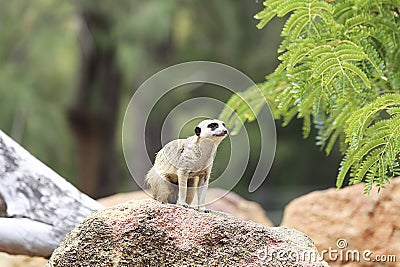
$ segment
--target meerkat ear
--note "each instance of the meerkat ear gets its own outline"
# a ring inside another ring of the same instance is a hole
[[[200,127],[196,127],[195,129],[195,133],[198,137],[199,136],[201,132],[201,128]]]

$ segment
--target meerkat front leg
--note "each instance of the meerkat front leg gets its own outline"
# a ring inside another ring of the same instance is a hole
[[[198,201],[198,209],[199,211],[203,211],[208,213],[210,211],[205,209],[205,204],[206,192],[208,188],[209,178],[210,178],[210,174],[208,171],[207,174],[205,176],[201,177],[200,178],[197,191]]]
[[[186,202],[189,206],[192,203],[197,189],[198,188],[199,178],[200,177],[196,176],[194,177],[189,179],[187,185],[187,191]]]
[[[188,173],[184,171],[180,170],[177,171],[178,181],[179,191],[178,195],[178,199],[177,204],[185,207],[189,207],[190,206],[186,203],[187,191]]]

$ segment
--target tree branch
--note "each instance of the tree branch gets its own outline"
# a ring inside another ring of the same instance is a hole
[[[37,159],[0,130],[0,198],[2,202],[0,216],[5,217],[0,219],[0,250],[13,254],[23,254],[39,256],[49,256],[63,239],[65,235],[92,212],[103,208],[99,203],[79,191],[71,184]]]

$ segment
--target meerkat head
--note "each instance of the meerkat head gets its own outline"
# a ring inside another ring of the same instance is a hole
[[[199,123],[195,128],[195,133],[198,137],[203,138],[216,139],[214,140],[222,141],[229,133],[226,127],[224,122],[216,119],[208,119]]]

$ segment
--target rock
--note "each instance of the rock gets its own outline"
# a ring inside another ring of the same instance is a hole
[[[318,252],[310,239],[299,231],[285,227],[266,227],[250,221],[243,221],[228,214],[217,212],[205,213],[194,210],[173,205],[165,205],[153,200],[143,200],[124,203],[93,214],[69,233],[59,248],[54,251],[46,267],[83,266],[209,266],[260,266],[268,263],[268,266],[328,266],[325,262],[317,260]],[[308,261],[307,255],[314,255],[313,262]]]
[[[236,193],[232,192],[222,189],[214,188],[210,188],[207,193],[206,202],[209,203],[206,208],[231,214],[243,220],[250,220],[262,224],[266,226],[274,226],[271,220],[268,218],[266,213],[262,206],[256,202],[247,200]]]
[[[104,206],[107,207],[111,207],[115,205],[130,201],[131,200],[136,200],[151,199],[150,193],[148,193],[144,191],[139,190],[137,191],[130,192],[124,193],[119,193],[102,198],[96,200],[99,202]]]
[[[363,196],[363,184],[353,185],[339,190],[331,189],[313,192],[294,200],[285,207],[282,225],[292,227],[305,233],[313,239],[319,251],[335,249],[344,254],[348,253],[353,250],[360,254],[360,263],[356,257],[343,255],[342,260],[338,259],[330,261],[331,266],[400,266],[387,257],[394,254],[399,263],[400,259],[400,178],[393,178],[390,185],[388,185],[378,193],[375,191]],[[376,256],[382,255],[386,258],[384,262],[368,262],[363,259],[362,254],[367,251],[371,251],[373,255],[365,258],[374,260]],[[325,255],[325,260],[329,261],[329,255]]]
[[[255,222],[260,223],[266,226],[273,226],[272,221],[267,216],[265,210],[261,206],[261,205],[253,201],[249,201],[235,193],[223,189],[215,188],[210,188],[207,192],[206,201],[208,209],[219,211],[231,214],[243,220],[251,220]],[[136,200],[147,199],[151,198],[149,194],[143,191],[134,191],[136,192],[124,193],[120,193],[97,200],[104,206],[108,207],[134,199]]]
[[[0,266],[3,267],[43,267],[47,262],[48,261],[44,258],[38,257],[31,257],[23,255],[10,255],[6,253],[0,252]]]

